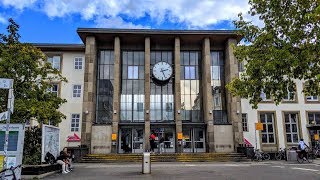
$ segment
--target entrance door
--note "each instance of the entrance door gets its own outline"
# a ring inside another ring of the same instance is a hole
[[[183,152],[191,153],[204,152],[205,152],[205,132],[203,128],[187,128],[183,130]]]
[[[162,153],[174,153],[175,151],[175,132],[173,128],[153,128],[152,127],[151,132],[154,132],[156,136],[155,144],[156,144],[155,152],[161,153],[160,152],[160,148],[159,141],[161,138],[162,136],[164,139],[164,152]]]
[[[120,131],[121,136],[120,141],[119,153],[142,153],[143,151],[143,146],[144,148],[143,141],[144,136],[143,129],[141,128],[121,128]]]

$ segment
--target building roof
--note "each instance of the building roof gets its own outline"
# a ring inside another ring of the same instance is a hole
[[[32,43],[32,45],[36,47],[41,49],[43,51],[80,51],[84,52],[85,48],[84,44],[63,44],[47,43]]]
[[[77,28],[77,32],[84,44],[87,36],[95,36],[98,41],[106,41],[113,40],[114,36],[119,36],[120,38],[125,37],[135,38],[142,37],[160,38],[163,37],[166,39],[171,39],[175,37],[179,37],[189,39],[197,40],[201,40],[205,37],[208,37],[212,39],[219,40],[225,40],[229,38],[233,38],[239,41],[242,39],[242,36],[238,34],[236,30],[173,30],[151,29],[122,29],[100,28]]]

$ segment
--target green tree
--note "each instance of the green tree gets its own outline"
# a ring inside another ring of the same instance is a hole
[[[35,119],[39,122],[48,123],[49,119],[52,124],[57,125],[66,116],[57,110],[66,100],[56,96],[56,95],[47,91],[52,86],[52,82],[61,82],[66,80],[57,69],[52,68],[51,64],[46,61],[46,56],[38,49],[30,44],[19,42],[20,35],[18,33],[19,29],[19,25],[15,23],[13,19],[9,19],[9,24],[7,28],[8,34],[0,34],[0,78],[9,78],[14,79],[14,93],[15,97],[14,112],[11,117],[12,122],[23,123],[28,120]],[[7,110],[7,102],[8,90],[1,89],[0,92],[0,112],[3,112]]]
[[[319,61],[320,55],[320,0],[248,0],[251,7],[248,13],[249,15],[258,17],[264,23],[264,27],[259,27],[255,25],[250,21],[246,21],[242,14],[239,14],[239,20],[234,22],[238,31],[243,37],[244,44],[234,47],[236,58],[241,62],[246,62],[245,71],[240,78],[233,79],[226,87],[235,95],[248,99],[255,109],[261,100],[260,95],[261,92],[271,95],[277,105],[278,105],[289,90],[295,90],[295,85],[294,80],[303,80],[307,86],[305,86],[303,92],[307,95],[320,95],[320,89],[319,85],[320,77],[320,65]]]

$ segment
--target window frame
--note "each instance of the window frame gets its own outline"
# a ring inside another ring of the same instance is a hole
[[[62,55],[47,55],[47,62],[51,64],[51,67],[58,70],[59,71],[63,70],[62,69]],[[56,68],[55,65],[58,64],[54,61],[55,59],[53,58],[58,57],[59,57],[59,68]],[[51,62],[50,60],[51,58]]]
[[[320,119],[318,124],[316,121],[315,115],[318,114],[320,115],[320,111],[306,111],[306,119],[307,125],[312,125],[310,126],[315,125],[320,125]],[[311,123],[310,124],[309,114],[313,114],[313,121],[315,121],[315,124]]]
[[[74,69],[77,70],[83,70],[83,57],[74,57]],[[78,61],[78,65],[76,65],[77,60],[80,60],[81,58],[81,61]],[[81,62],[81,66],[80,67],[79,62]],[[77,67],[79,68],[76,68]]]
[[[261,145],[276,145],[278,141],[277,138],[277,131],[275,127],[277,127],[275,123],[276,123],[276,113],[274,112],[265,112],[263,111],[258,113],[258,122],[262,123],[264,125],[265,124],[266,124],[265,127],[268,127],[268,125],[272,124],[273,132],[269,132],[269,128],[266,129],[266,132],[260,131],[259,130],[260,135],[260,139]],[[268,122],[267,121],[266,119],[265,122],[263,122],[261,121],[261,117],[262,113],[267,119],[267,115],[269,114],[272,114],[272,123]],[[267,136],[267,142],[263,142],[262,137],[263,134],[266,134]],[[274,140],[275,141],[270,143],[269,136],[269,135],[272,134],[273,134]]]
[[[53,87],[51,87],[47,90],[51,93],[56,94],[57,97],[60,97],[60,83],[54,83],[50,84],[53,86],[57,86],[57,90],[55,91],[53,91]]]
[[[187,80],[196,80],[196,67],[193,65],[185,65],[184,68],[184,79]],[[187,77],[187,73],[189,73],[188,79]],[[188,72],[187,70],[188,68]],[[191,71],[192,70],[194,71]]]
[[[127,73],[128,71],[127,75],[127,79],[130,80],[138,80],[139,78],[139,65],[128,65],[127,68]],[[134,73],[130,74],[132,73],[128,73],[130,72],[129,68],[132,68],[133,71],[132,72]],[[132,78],[131,76],[132,74]]]
[[[72,90],[72,97],[75,98],[81,98],[82,96],[82,85],[78,84],[75,84],[71,87],[73,87]],[[80,87],[80,89],[75,89],[75,87],[76,86]],[[75,90],[77,91],[75,94]],[[78,95],[80,96],[77,96]]]
[[[246,113],[242,113],[242,128],[244,132],[248,132],[248,128],[249,130],[248,125],[248,114]]]
[[[293,145],[298,144],[302,134],[301,130],[300,126],[301,128],[300,116],[300,112],[298,111],[283,111],[282,115],[283,119],[283,127],[284,139],[285,143],[289,145]],[[289,116],[289,123],[286,123],[285,120],[285,115],[287,114],[296,114],[297,118],[296,120],[297,132],[298,139],[297,142],[293,142],[293,135],[294,133],[292,131],[292,126],[293,122],[292,124]],[[288,142],[287,139],[287,134],[290,134],[291,136],[291,142]],[[287,132],[286,125],[289,124],[290,124],[290,133]]]
[[[80,123],[81,125],[80,121],[81,117],[80,113],[72,113],[71,115],[70,130],[72,132],[80,132],[81,128],[80,130]],[[72,127],[73,123],[74,125],[76,126]],[[74,116],[78,116],[79,117],[74,117]],[[75,121],[78,120],[78,122]]]

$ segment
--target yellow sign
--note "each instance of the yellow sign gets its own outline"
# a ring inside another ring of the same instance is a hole
[[[263,123],[255,123],[256,127],[256,130],[263,130]]]
[[[117,134],[112,134],[112,140],[115,141],[117,140]]]
[[[183,138],[183,134],[182,133],[178,133],[178,140],[182,140]]]
[[[319,139],[319,134],[314,134],[314,139],[318,141]]]
[[[0,169],[2,170],[3,169],[3,165],[4,157],[3,155],[0,155]]]

